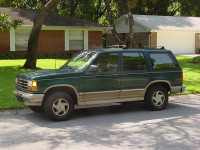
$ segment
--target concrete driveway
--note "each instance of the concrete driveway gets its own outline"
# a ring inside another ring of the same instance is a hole
[[[144,150],[142,149],[151,150],[200,150],[200,94],[196,95],[174,96],[170,97],[170,102],[166,110],[160,111],[149,111],[145,109],[143,104],[138,103],[126,104],[118,106],[113,106],[97,108],[83,109],[78,109],[69,121],[61,122],[52,122],[46,118],[46,116],[42,113],[34,113],[26,109],[17,111],[3,112],[0,113],[0,149],[5,150],[48,150],[52,149],[59,150],[65,149],[70,150],[104,150],[111,149],[128,150]]]

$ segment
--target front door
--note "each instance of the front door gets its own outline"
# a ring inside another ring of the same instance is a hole
[[[92,64],[98,66],[98,72],[91,74],[93,73],[86,73],[86,75],[84,78],[84,100],[87,101],[104,100],[119,99],[120,87],[120,82],[119,63],[119,54],[117,53],[101,53]]]

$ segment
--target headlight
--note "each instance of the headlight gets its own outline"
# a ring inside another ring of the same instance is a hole
[[[37,91],[37,81],[28,81],[28,90],[35,91]]]

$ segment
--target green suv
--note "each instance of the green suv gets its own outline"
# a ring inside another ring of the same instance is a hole
[[[118,103],[136,101],[144,101],[149,109],[154,110],[161,110],[165,108],[168,102],[168,95],[185,91],[185,87],[183,85],[183,72],[172,52],[168,50],[148,49],[105,49],[101,50],[89,50],[81,52],[71,59],[59,69],[51,70],[45,70],[16,75],[16,84],[17,86],[14,94],[19,101],[29,106],[34,112],[44,111],[51,120],[60,121],[68,119],[73,112],[75,105],[80,106],[86,105],[90,106],[95,105],[113,103]]]

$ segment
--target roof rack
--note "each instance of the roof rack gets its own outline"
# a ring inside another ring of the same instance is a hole
[[[159,49],[165,50],[165,47],[164,46],[160,46],[152,45],[151,47],[147,46],[143,46],[139,48],[144,49],[154,49],[161,50]],[[107,46],[107,48],[112,49],[128,49],[126,45],[110,45],[112,46]]]
[[[128,47],[125,45],[110,45],[112,46],[107,46],[107,48],[121,48],[122,49]]]
[[[153,49],[161,49],[165,50],[165,47],[164,46],[160,46],[152,45],[151,47],[147,46],[143,46],[142,48]]]

